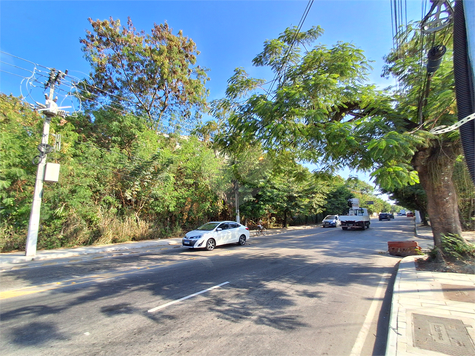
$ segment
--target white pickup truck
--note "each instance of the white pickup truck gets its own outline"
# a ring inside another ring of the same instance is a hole
[[[367,208],[359,208],[359,200],[355,198],[349,200],[349,205],[351,206],[349,209],[348,215],[339,215],[342,230],[355,229],[360,229],[364,230],[370,227],[370,219]]]

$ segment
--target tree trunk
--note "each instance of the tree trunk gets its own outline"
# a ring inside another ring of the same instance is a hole
[[[427,212],[425,208],[424,206],[424,208],[420,208],[419,211],[421,218],[421,224],[424,226],[429,226],[429,224],[427,218]]]
[[[449,233],[461,236],[462,231],[461,227],[456,190],[452,180],[452,176],[455,160],[460,152],[460,147],[458,143],[450,142],[441,142],[434,140],[430,142],[430,147],[421,150],[416,153],[413,159],[413,165],[418,172],[420,181],[427,195],[427,211],[430,220],[434,241],[434,246],[442,249],[441,236]]]

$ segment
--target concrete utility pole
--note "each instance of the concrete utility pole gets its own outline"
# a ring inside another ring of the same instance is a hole
[[[240,219],[239,202],[239,185],[237,180],[236,180],[234,185],[235,191],[235,195],[236,213],[236,222],[239,223],[240,223]]]
[[[26,256],[36,256],[38,232],[39,228],[41,203],[42,203],[44,177],[46,164],[47,154],[52,151],[52,146],[48,145],[49,137],[50,124],[52,117],[57,116],[59,110],[58,106],[53,98],[55,85],[60,83],[67,71],[65,73],[52,69],[48,81],[45,85],[45,89],[49,87],[49,95],[45,95],[46,99],[46,105],[39,104],[42,108],[38,111],[43,111],[45,115],[45,119],[41,144],[37,147],[40,152],[36,179],[32,206],[27,237],[25,253]]]

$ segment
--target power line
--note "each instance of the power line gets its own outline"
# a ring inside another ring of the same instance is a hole
[[[0,60],[0,63],[11,66],[15,68],[22,69],[20,70],[26,71],[32,73],[34,72],[28,69],[23,68],[7,62],[3,61]]]
[[[401,37],[403,32],[408,26],[407,9],[407,0],[390,0],[391,14],[391,22],[393,42],[393,47],[398,54],[400,47],[406,39]]]
[[[138,106],[136,102],[128,98],[114,94],[69,74],[60,72],[63,74],[61,82],[56,84],[55,92],[64,93],[65,98],[60,102],[62,102],[68,97],[75,98],[79,103],[79,109],[74,112],[81,111],[82,102],[86,102],[93,103],[102,108],[110,109],[124,115],[130,113],[130,111],[122,110],[107,104],[103,101],[98,101],[95,97],[104,98],[105,101],[113,99],[117,99],[127,107],[134,107]],[[34,67],[33,71],[27,70],[32,75],[28,76],[16,75],[23,78],[20,87],[20,91],[22,100],[28,97],[36,104],[38,103],[32,96],[32,88],[38,88],[41,86],[45,86],[44,90],[46,90],[47,83],[40,81],[40,78],[49,78],[51,72],[59,73],[55,69],[42,65],[6,52],[0,51],[3,54],[32,64]],[[22,89],[23,84],[27,87],[27,92],[25,96]],[[82,92],[94,95],[94,98],[81,94]],[[37,68],[39,67],[48,69],[48,74],[43,70]],[[68,90],[62,89],[61,86],[68,88]],[[9,64],[10,66],[17,67],[16,65]],[[74,102],[72,99],[71,102],[74,107]],[[25,68],[18,67],[23,70]],[[7,72],[10,74],[16,74]]]
[[[25,79],[29,77],[25,77],[25,76],[14,73],[12,73],[2,69],[0,69],[0,72],[4,72],[4,73],[20,77]]]
[[[287,50],[283,57],[283,61],[279,69],[274,78],[271,82],[271,86],[268,91],[268,94],[272,92],[275,83],[282,78],[286,64],[286,62],[288,59],[291,51],[297,39],[297,37],[304,23],[313,4],[314,0],[309,0],[303,14],[302,15],[298,25],[297,26],[297,30],[293,37],[293,38],[287,49]]]
[[[10,56],[14,58],[19,59],[32,64],[36,66],[34,67],[42,67],[48,69],[48,71],[52,69],[52,68],[47,67],[36,63],[23,58],[17,56],[3,51],[0,51],[0,53],[2,53]]]
[[[71,94],[71,92],[83,90],[89,94],[91,90],[99,92],[103,95],[116,98],[122,101],[131,104],[135,103],[129,99],[109,92],[94,85],[88,83],[76,77],[66,73],[62,85],[69,89],[65,90],[58,86],[55,91],[66,93],[70,96],[73,96],[79,100],[92,102],[112,109],[126,114],[126,112],[85,96],[77,94]],[[21,75],[9,72],[2,69],[0,71],[23,78],[22,84],[26,80],[25,85],[35,88],[46,85],[38,77],[46,79],[49,77],[49,73],[54,69],[20,57],[0,50],[0,53],[31,64],[35,67],[33,70],[23,68],[11,63],[0,61],[12,67],[31,73],[30,76]],[[29,97],[36,102],[36,100],[31,95],[31,89],[24,96],[20,84],[20,92],[23,98]],[[37,67],[46,68],[48,72],[37,68]]]
[[[314,0],[310,0],[307,4],[307,5],[301,18],[297,27],[297,30],[289,46],[285,55],[284,56],[284,61],[281,66],[280,70],[276,73],[276,76],[272,85],[270,89],[270,91],[272,91],[273,85],[277,80],[277,75],[279,78],[279,82],[282,77],[284,72],[284,68],[286,64],[285,61],[289,58],[290,52],[291,51],[299,33],[313,4]]]

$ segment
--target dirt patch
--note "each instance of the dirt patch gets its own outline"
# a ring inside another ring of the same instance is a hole
[[[441,263],[437,263],[433,261],[428,261],[427,256],[415,260],[417,270],[425,271],[442,272],[458,273],[471,274],[475,274],[475,259],[473,259],[462,261],[456,261],[452,262],[448,261],[445,261]]]
[[[416,267],[417,270],[426,271],[441,272],[458,273],[471,274],[475,274],[475,257],[466,256],[462,261],[461,259],[455,260],[457,259],[446,260],[441,263],[434,262],[433,260],[429,260],[429,256],[425,255],[420,258],[415,259]],[[475,245],[475,231],[463,231],[462,234],[463,239],[471,245]],[[428,229],[426,232],[426,236],[431,236],[432,234]]]

